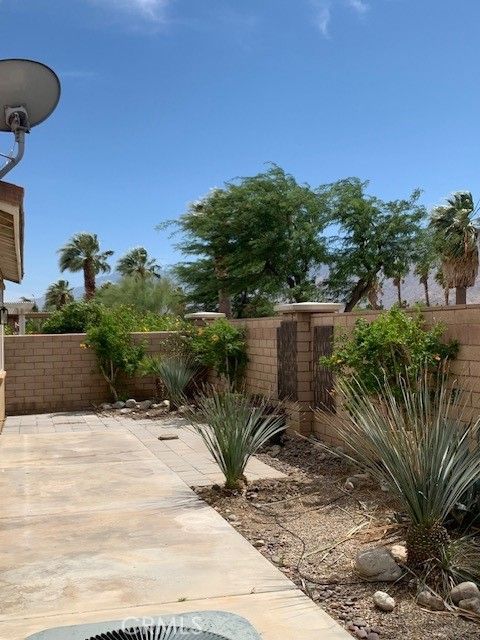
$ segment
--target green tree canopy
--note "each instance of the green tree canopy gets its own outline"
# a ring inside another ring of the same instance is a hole
[[[184,294],[171,278],[167,277],[158,278],[154,276],[144,279],[133,276],[123,277],[118,283],[109,283],[97,290],[95,299],[108,307],[120,306],[127,304],[141,311],[148,311],[163,315],[181,315],[184,311]]]
[[[418,203],[421,191],[415,190],[408,199],[385,201],[365,193],[369,182],[363,182],[357,178],[349,178],[323,187],[322,191],[329,204],[331,222],[334,230],[329,244],[330,256],[330,269],[324,285],[326,292],[330,298],[345,301],[345,311],[351,311],[360,301],[366,297],[378,281],[379,274],[383,273],[385,278],[397,278],[398,274],[407,271],[415,256],[416,239],[420,230],[420,225],[426,214],[424,207]]]
[[[230,315],[232,298],[236,304],[235,313],[240,316],[243,310],[251,301],[259,296],[296,301],[318,299],[319,293],[314,280],[319,266],[326,261],[327,254],[323,232],[328,222],[328,212],[323,194],[305,184],[301,184],[279,167],[273,164],[266,172],[225,184],[223,188],[213,190],[203,199],[192,204],[179,220],[179,227],[185,237],[178,246],[184,254],[195,257],[197,261],[181,263],[175,270],[186,286],[193,302],[214,308],[214,304],[221,310]]]

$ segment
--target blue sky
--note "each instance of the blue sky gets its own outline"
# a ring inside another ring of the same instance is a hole
[[[49,283],[59,278],[56,250],[76,231],[98,232],[104,249],[114,249],[117,257],[133,246],[144,245],[165,265],[179,259],[168,233],[154,231],[155,224],[182,214],[187,204],[224,180],[261,171],[267,161],[277,162],[300,180],[314,185],[353,175],[371,180],[371,191],[384,198],[402,197],[418,186],[424,189],[424,204],[432,205],[454,190],[468,188],[478,195],[480,132],[480,86],[478,81],[480,4],[477,0],[170,0],[0,0],[0,56],[35,58],[52,66],[62,77],[62,100],[53,117],[30,134],[25,160],[7,178],[26,187],[25,282],[7,287],[7,300],[33,294],[40,296]],[[2,133],[1,150],[6,152],[11,141]],[[66,276],[74,286],[81,282],[80,274]]]

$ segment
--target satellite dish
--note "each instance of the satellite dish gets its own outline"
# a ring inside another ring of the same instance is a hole
[[[13,133],[18,147],[16,156],[5,156],[6,162],[0,170],[0,179],[22,159],[24,153],[25,133],[29,133],[30,129],[47,119],[55,109],[59,101],[61,89],[59,78],[49,67],[36,61],[21,59],[0,60],[0,131]]]

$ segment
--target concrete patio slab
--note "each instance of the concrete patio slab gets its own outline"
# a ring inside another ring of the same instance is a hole
[[[57,626],[93,621],[207,609],[229,610],[245,616],[263,633],[264,640],[345,640],[349,638],[345,631],[303,594],[236,531],[213,509],[201,501],[179,476],[164,464],[133,434],[109,429],[98,441],[95,433],[59,433],[54,436],[34,435],[9,435],[0,437],[0,461],[5,448],[5,466],[0,467],[0,489],[3,501],[0,522],[0,640],[19,640],[36,631]]]
[[[138,447],[138,439],[126,432],[118,432],[113,442],[110,434],[102,433],[95,434],[93,441],[91,431],[76,432],[75,437],[67,439],[57,437],[56,433],[41,435],[20,435],[13,437],[7,434],[2,437],[2,443],[0,461],[0,469],[11,468],[22,466],[37,466],[103,462],[107,458],[109,462],[137,461],[145,458],[145,451]]]
[[[164,473],[166,467],[145,450],[144,458],[134,462],[94,463],[55,466],[51,465],[26,467],[6,468],[0,474],[0,495],[2,495],[2,506],[0,518],[48,514],[52,517],[56,514],[123,509],[131,507],[154,507],[191,497],[188,488],[174,473]],[[63,434],[63,437],[75,438],[77,434]],[[109,436],[114,439],[115,434]]]
[[[215,510],[194,499],[187,503],[153,509],[138,508],[96,512],[1,520],[0,525],[1,609],[0,620],[19,613],[28,591],[28,616],[49,615],[83,610],[87,602],[91,611],[121,607],[133,603],[177,602],[181,599],[207,598],[293,589],[294,585],[244,539]]]
[[[3,435],[23,435],[28,436],[61,433],[86,433],[84,444],[87,448],[92,442],[87,436],[94,434],[99,447],[91,448],[89,453],[97,459],[102,455],[102,441],[99,435],[113,431],[130,434],[144,445],[160,460],[183,479],[188,485],[202,486],[222,482],[223,476],[199,436],[191,431],[184,419],[174,414],[168,414],[156,420],[147,419],[139,420],[121,413],[99,414],[84,411],[71,413],[56,413],[8,417],[4,426]],[[247,466],[246,475],[249,480],[255,480],[261,478],[281,478],[285,475],[253,457]],[[166,441],[158,441],[159,436],[172,433],[178,439]],[[66,454],[65,461],[71,457]]]
[[[127,605],[119,609],[91,612],[34,618],[25,617],[0,623],[0,640],[24,640],[25,636],[50,628],[96,621],[125,619],[126,624],[141,624],[144,619],[148,622],[151,616],[169,615],[195,611],[228,611],[245,617],[260,633],[262,640],[352,640],[351,636],[344,631],[335,621],[323,612],[299,590],[291,590],[271,593],[255,594],[210,599],[194,600],[175,603],[166,603],[132,607]]]

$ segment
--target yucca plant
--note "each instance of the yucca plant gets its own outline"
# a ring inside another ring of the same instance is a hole
[[[268,415],[269,399],[265,398],[254,406],[248,396],[231,390],[223,391],[213,390],[197,398],[197,412],[190,415],[190,421],[194,430],[199,434],[210,453],[219,466],[225,477],[225,489],[230,490],[241,489],[246,482],[245,469],[250,458],[271,438],[285,429],[285,417],[280,413]]]
[[[172,408],[177,408],[186,402],[186,390],[188,386],[192,381],[197,371],[197,367],[190,359],[183,357],[160,357],[146,356],[141,363],[141,371],[143,375],[152,375],[165,387],[168,398],[170,401]],[[157,396],[159,391],[157,382]]]
[[[369,473],[376,480],[389,486],[401,504],[409,519],[407,537],[408,564],[414,569],[423,569],[428,572],[436,568],[443,568],[449,556],[450,540],[445,524],[448,515],[480,475],[480,453],[478,447],[480,419],[469,420],[460,394],[447,383],[446,376],[435,377],[435,384],[432,389],[432,377],[424,370],[415,381],[407,375],[398,375],[395,387],[385,378],[376,397],[368,394],[361,379],[339,380],[337,388],[347,411],[345,420],[334,422],[338,435],[346,444],[345,457]]]

